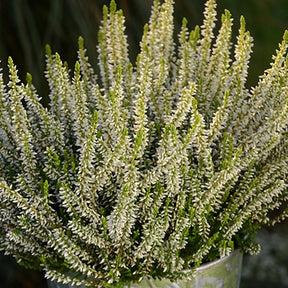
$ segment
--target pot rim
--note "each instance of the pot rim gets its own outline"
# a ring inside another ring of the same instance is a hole
[[[228,259],[233,257],[234,256],[238,254],[241,254],[240,249],[236,249],[228,255],[225,256],[219,259],[217,259],[213,261],[202,264],[198,267],[195,269],[195,273],[196,272],[208,269],[212,266],[214,266],[218,264],[220,264],[227,261]]]

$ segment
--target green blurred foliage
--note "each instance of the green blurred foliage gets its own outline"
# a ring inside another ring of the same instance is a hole
[[[80,35],[84,37],[90,60],[95,68],[97,64],[97,56],[95,52],[97,41],[97,33],[101,20],[102,8],[104,4],[109,5],[110,0],[0,0],[0,58],[5,72],[7,58],[10,54],[19,68],[21,77],[25,77],[26,70],[33,75],[35,86],[40,90],[47,89],[44,79],[45,58],[44,51],[45,44],[49,43],[54,51],[59,52],[62,57],[72,67],[76,58],[77,40]],[[225,8],[231,11],[235,24],[235,32],[237,32],[239,19],[242,13],[246,18],[247,26],[255,40],[254,52],[251,62],[249,85],[255,85],[259,75],[263,74],[264,69],[268,68],[271,57],[280,41],[285,30],[288,26],[288,0],[218,0],[218,10],[220,15]],[[123,9],[126,17],[127,31],[130,47],[131,60],[134,61],[139,49],[138,44],[141,38],[143,25],[148,22],[152,0],[117,0],[118,6]],[[178,32],[184,15],[187,18],[191,29],[197,24],[201,24],[205,0],[175,0],[175,27]]]
[[[234,16],[235,21],[239,19],[240,15],[244,15],[246,20],[247,27],[254,39],[254,46],[253,53],[250,65],[249,85],[253,85],[257,84],[258,76],[263,74],[264,70],[268,68],[271,62],[271,57],[275,54],[275,50],[278,48],[278,44],[282,41],[282,37],[284,34],[285,29],[288,29],[288,0],[243,0],[239,1],[235,0],[220,0],[219,5],[223,11],[224,7],[231,11],[233,18]]]

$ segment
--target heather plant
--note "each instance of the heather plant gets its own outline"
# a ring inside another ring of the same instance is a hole
[[[10,75],[8,84],[3,83],[2,74],[0,81],[0,176],[1,218],[0,247],[26,267],[44,270],[47,278],[76,285],[84,284],[88,287],[114,287],[137,281],[147,276],[174,279],[192,276],[189,271],[203,263],[227,255],[237,248],[253,254],[259,251],[259,245],[254,243],[254,236],[262,225],[273,225],[287,217],[287,163],[288,147],[287,140],[288,108],[287,62],[288,33],[286,32],[270,66],[260,78],[257,86],[249,89],[245,85],[253,42],[242,16],[236,43],[232,44],[232,19],[228,10],[224,12],[218,34],[214,33],[216,18],[216,0],[206,1],[203,25],[189,32],[184,18],[176,46],[173,25],[173,0],[154,0],[150,22],[145,25],[139,53],[135,65],[130,62],[123,15],[114,2],[103,9],[103,20],[99,32],[98,58],[100,74],[96,75],[88,61],[83,39],[79,38],[78,60],[73,71],[47,45],[46,52],[46,76],[49,86],[49,108],[42,107],[41,99],[32,83],[32,76],[28,73],[26,84],[21,82],[12,59],[8,60]]]

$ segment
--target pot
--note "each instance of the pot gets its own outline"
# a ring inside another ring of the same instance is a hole
[[[242,263],[242,259],[243,255],[237,250],[230,254],[230,255],[218,260],[202,265],[196,269],[194,278],[190,280],[180,280],[176,282],[172,282],[167,279],[156,280],[152,279],[144,279],[140,282],[131,284],[130,288],[207,288],[239,288],[240,284],[241,273]],[[74,288],[74,286],[67,284],[59,284],[55,281],[51,281],[47,283],[49,288]],[[81,288],[85,288],[84,284]],[[125,288],[129,288],[126,285]]]

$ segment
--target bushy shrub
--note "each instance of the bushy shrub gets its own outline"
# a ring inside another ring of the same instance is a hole
[[[187,276],[185,270],[226,255],[236,248],[253,253],[260,249],[253,243],[254,235],[262,225],[272,225],[287,217],[287,132],[288,114],[287,57],[288,33],[286,32],[269,69],[260,77],[258,85],[250,90],[245,87],[249,60],[252,48],[252,38],[245,28],[245,20],[241,17],[238,37],[234,48],[231,39],[232,18],[227,10],[222,16],[222,24],[216,37],[213,32],[216,20],[216,0],[208,0],[206,4],[204,24],[189,33],[185,18],[176,44],[174,40],[172,0],[155,0],[149,24],[144,27],[141,49],[135,65],[130,64],[123,16],[113,0],[109,8],[103,7],[104,17],[99,33],[98,51],[100,74],[95,74],[86,56],[83,39],[79,38],[78,60],[72,72],[47,45],[47,64],[46,75],[50,90],[49,108],[44,108],[32,82],[32,76],[27,74],[27,85],[20,82],[14,62],[9,58],[10,81],[7,85],[0,81],[0,145],[1,249],[15,256],[20,264],[44,270],[48,278],[94,287],[120,286],[130,281],[137,281],[148,275],[172,279]]]

